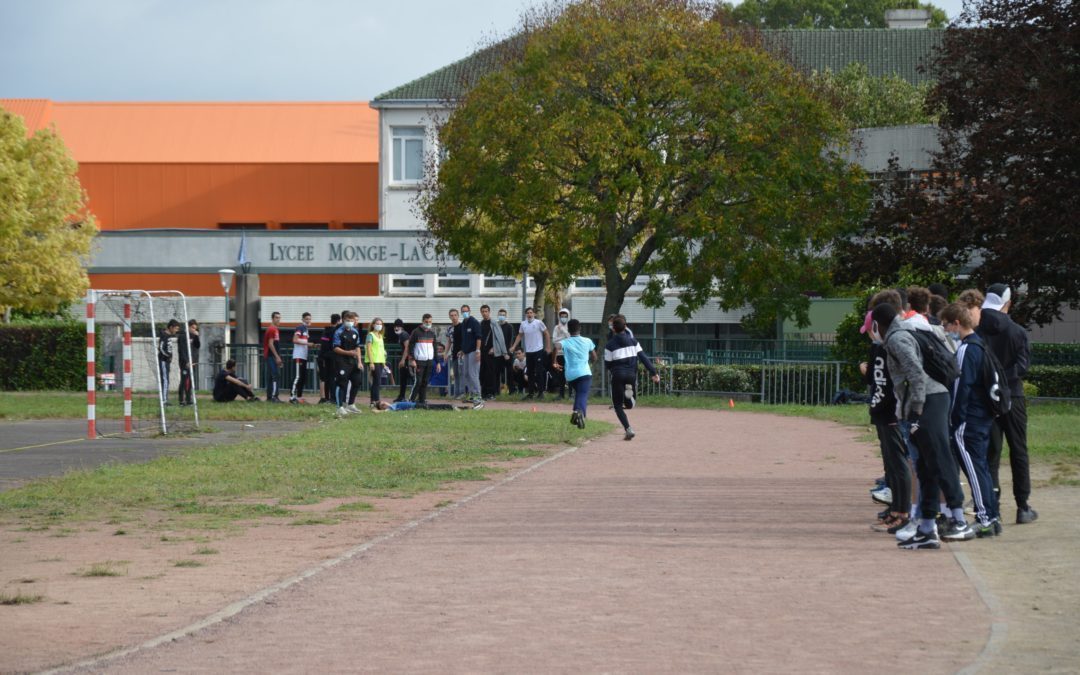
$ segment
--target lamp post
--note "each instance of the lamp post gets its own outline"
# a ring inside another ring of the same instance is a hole
[[[229,357],[228,351],[229,339],[229,294],[231,287],[233,278],[235,274],[235,270],[228,268],[223,268],[218,271],[225,298],[224,335],[224,357],[227,361]]]

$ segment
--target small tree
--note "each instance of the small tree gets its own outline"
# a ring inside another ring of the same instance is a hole
[[[418,206],[439,246],[479,270],[501,271],[506,264],[520,272],[522,260],[549,273],[548,283],[561,283],[600,269],[607,289],[604,316],[618,311],[639,274],[653,275],[643,301],[658,306],[665,286],[680,288],[677,314],[685,319],[714,298],[727,310],[753,303],[805,323],[808,301],[803,291],[827,284],[822,247],[864,215],[865,191],[860,170],[845,163],[838,152],[846,138],[846,126],[800,74],[712,19],[711,9],[683,0],[585,0],[556,13],[534,17],[513,42],[519,51],[465,93],[438,134],[446,156],[421,193]]]
[[[86,199],[76,175],[77,165],[70,157],[62,141],[52,130],[42,130],[29,137],[21,117],[0,110],[0,310],[7,314],[12,308],[33,311],[54,311],[74,301],[84,293],[88,284],[84,266],[96,229],[93,217],[85,211]]]

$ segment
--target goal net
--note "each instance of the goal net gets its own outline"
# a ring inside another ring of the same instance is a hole
[[[146,435],[176,434],[197,429],[199,424],[198,405],[199,349],[193,345],[189,331],[186,297],[178,291],[113,290],[91,289],[87,295],[87,318],[88,348],[87,369],[88,437],[125,434]]]

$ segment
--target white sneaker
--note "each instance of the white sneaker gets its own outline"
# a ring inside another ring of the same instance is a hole
[[[344,407],[339,407],[337,410],[337,417],[341,418],[345,417],[348,413],[347,409]]]
[[[916,519],[910,519],[907,525],[896,532],[895,536],[898,541],[904,541],[914,536],[918,527]]]
[[[361,412],[361,411],[355,404],[351,404],[344,409],[349,413],[357,414]]]
[[[624,402],[623,407],[626,409],[633,409],[635,405],[633,384],[625,384],[624,395]]]
[[[873,501],[885,505],[891,504],[892,500],[892,493],[890,488],[885,487],[878,490],[875,490],[870,493]]]

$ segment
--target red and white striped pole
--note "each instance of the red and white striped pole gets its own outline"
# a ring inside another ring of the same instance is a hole
[[[131,317],[132,309],[130,296],[124,296],[123,323],[123,346],[122,350],[123,368],[124,428],[125,433],[133,432],[132,419],[132,353],[131,330]]]
[[[96,412],[95,333],[95,293],[92,289],[87,291],[86,323],[87,343],[87,399],[88,439],[96,439]]]

